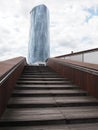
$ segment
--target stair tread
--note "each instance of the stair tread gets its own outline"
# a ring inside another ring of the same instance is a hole
[[[59,113],[55,113],[49,114],[51,113],[47,114],[49,113],[45,114],[38,114],[40,115],[33,114],[32,116],[32,113],[18,114],[17,112],[16,114],[9,117],[5,119],[3,117],[2,121],[9,121],[7,122],[12,121],[12,122],[15,121],[43,121],[44,123],[44,120],[59,120],[66,119],[62,116],[63,115]]]
[[[52,103],[76,103],[81,102],[79,103],[84,102],[84,103],[87,102],[97,102],[98,104],[98,101],[93,98],[89,97],[81,96],[82,97],[77,96],[79,97],[44,97],[46,98],[42,97],[38,98],[40,97],[13,97],[10,99],[8,104],[26,104],[33,103],[31,104],[36,103],[37,104],[38,103],[42,104],[43,103],[47,103],[45,104]]]
[[[33,75],[43,74],[41,75],[47,74],[45,75],[49,74],[58,75],[60,75],[54,71],[50,71],[46,70],[48,71],[34,71],[36,72],[32,71],[24,71],[23,70],[22,75],[26,74],[30,75],[28,74],[32,75],[35,74]]]
[[[71,88],[69,87],[74,88],[80,88],[78,86],[70,84],[55,84],[57,85],[53,84],[52,85],[50,84],[46,85],[42,84],[33,84],[35,85],[31,84],[33,85],[27,84],[28,85],[22,84],[16,84],[16,87],[33,87],[31,88],[36,87],[41,87],[48,88],[46,87],[50,88],[49,87],[61,88],[62,87],[66,89],[66,87],[67,87]]]
[[[74,107],[70,108],[56,108],[48,109],[50,108],[46,109],[47,108],[41,109],[42,108],[36,109],[31,108],[33,109],[7,109],[5,112],[3,118],[2,116],[2,121],[22,121],[20,120],[24,121],[25,119],[25,121],[32,120],[52,120],[56,119],[54,120],[60,119],[58,120],[63,119],[71,119],[69,120],[74,119],[83,119],[87,118],[85,119],[92,118],[98,118],[98,107],[94,108],[95,107],[77,107],[73,108]]]
[[[69,130],[69,128],[65,125],[50,125],[44,126],[40,125],[42,126],[28,126],[14,127],[3,127],[0,129],[5,130]]]
[[[14,90],[13,93],[16,94],[67,94],[70,93],[68,94],[73,93],[87,93],[85,91],[79,90]]]
[[[22,83],[20,84],[25,83],[31,83],[29,84],[37,83],[41,84],[41,83],[45,84],[46,83],[51,83],[49,84],[53,83],[56,84],[61,83],[59,84],[66,83],[64,84],[69,83],[71,82],[69,81],[19,81],[16,83]]]
[[[24,76],[38,76],[38,75],[42,76],[42,77],[46,75],[47,76],[59,76],[59,77],[61,76],[57,73],[48,73],[41,72],[37,73],[24,73],[20,76],[26,75]]]
[[[37,77],[33,78],[26,77],[24,78],[25,77],[20,77],[19,80],[26,80],[24,79],[29,80],[55,80],[53,81],[58,80],[68,80],[64,78],[58,78],[60,77],[54,78],[56,77],[52,78],[43,77],[41,78],[35,78]]]
[[[39,73],[41,74],[24,74],[20,76],[22,77],[29,78],[27,77],[32,78],[37,78],[35,77],[43,78],[41,77],[45,78],[44,77],[48,78],[49,75],[49,78],[53,78],[51,77],[56,78],[56,77],[59,78],[63,78],[59,75],[55,74],[43,74]]]

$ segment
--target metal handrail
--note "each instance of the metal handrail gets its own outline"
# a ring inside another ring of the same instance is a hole
[[[5,82],[16,69],[23,63],[24,59],[18,63],[13,67],[6,73],[1,77],[0,82],[0,86]]]
[[[72,51],[71,53],[63,55],[57,56],[54,58],[61,58],[71,56],[81,54],[89,53],[93,52],[98,51],[98,48],[96,48],[92,49],[83,51],[75,52]]]
[[[98,57],[97,59],[98,55],[98,48],[94,48],[96,49],[87,50],[78,52],[73,52],[69,54],[63,55],[56,57],[54,58],[67,59],[81,62],[86,63],[98,64]]]
[[[59,60],[59,58],[57,59],[53,59],[53,61],[57,62],[64,65],[68,66],[72,68],[86,72],[91,74],[96,75],[98,76],[98,70],[90,68],[89,68],[85,66],[78,65],[66,62],[65,63],[65,59],[64,62]]]

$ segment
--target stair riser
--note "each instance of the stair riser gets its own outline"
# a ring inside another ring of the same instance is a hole
[[[3,127],[9,127],[18,126],[16,127],[21,126],[30,126],[43,125],[51,125],[62,124],[66,124],[66,120],[64,119],[59,119],[61,120],[57,119],[59,120],[53,119],[55,120],[46,120],[32,121],[14,121],[10,122],[12,121],[8,122],[0,122],[0,126]]]
[[[8,103],[7,108],[42,108],[55,107],[74,107],[87,106],[98,106],[98,103],[90,102],[83,103],[85,102],[81,103],[80,102],[78,103],[64,103],[66,104],[62,103],[52,104],[53,103],[49,104],[48,103],[46,104],[39,104],[41,103],[37,104],[9,104]]]
[[[53,96],[58,97],[62,97],[71,96],[69,97],[74,96],[87,96],[87,94],[83,93],[77,93],[71,94],[73,93],[69,94],[58,94],[60,93],[56,94],[58,93],[54,94],[47,94],[41,93],[43,94],[12,94],[12,97],[53,97],[51,96],[55,97]]]
[[[36,126],[41,125],[56,125],[63,124],[61,125],[66,124],[66,125],[71,124],[75,124],[90,123],[98,123],[98,118],[89,118],[83,119],[77,118],[79,119],[61,119],[47,120],[39,120],[35,121],[37,120],[33,121],[32,120],[30,121],[12,121],[8,122],[4,121],[6,122],[1,121],[0,124],[1,127],[9,127],[18,126],[16,127],[21,126],[34,126],[38,125]]]
[[[50,83],[46,82],[48,83],[42,82],[44,83],[40,82],[42,83],[38,82],[34,83],[34,82],[31,83],[27,82],[23,83],[21,82],[17,82],[17,84],[22,85],[59,85],[57,84],[61,85],[64,84],[62,85],[72,84],[69,82],[63,83],[65,82],[59,83],[54,82],[56,83]]]
[[[27,87],[21,87],[21,85],[14,88],[17,90],[76,90],[80,88],[78,87],[46,87],[48,86],[42,87],[32,87],[34,86],[30,87],[29,86]],[[61,86],[61,85],[60,84],[60,86]]]

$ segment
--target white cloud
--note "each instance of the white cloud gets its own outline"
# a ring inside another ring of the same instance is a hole
[[[0,60],[2,60],[12,57],[22,55],[26,56],[27,54],[27,50],[25,49],[24,53],[23,51],[25,47],[26,49],[27,48],[28,40],[28,22],[24,17],[22,14],[20,6],[20,2],[19,4],[18,0],[12,1],[13,0],[9,0],[6,2],[4,1],[0,1],[1,2],[0,5],[4,7],[2,8],[0,8],[1,9],[0,12],[0,39],[2,39],[0,44],[1,44],[0,48],[0,52],[1,56]],[[8,3],[6,3],[9,2],[9,6]],[[5,9],[5,10],[2,9],[6,8]]]
[[[84,8],[93,7],[91,6],[97,3],[98,5],[98,1],[92,1],[94,2],[88,1],[77,1],[73,0],[73,2],[70,2],[65,5],[65,8],[62,7],[63,12],[60,16],[60,17],[59,21],[58,18],[54,21],[58,21],[57,25],[60,25],[54,28],[54,35],[52,31],[52,36],[55,36],[55,44],[52,48],[57,46],[57,44],[60,48],[63,44],[62,51],[62,53],[61,52],[61,48],[58,49],[58,55],[61,54],[64,54],[71,50],[76,51],[87,49],[92,49],[90,48],[98,47],[97,43],[98,31],[97,27],[98,25],[97,19],[98,17],[95,18],[95,15],[87,24],[85,21],[86,17],[90,14],[88,12],[84,10]],[[89,39],[85,41],[84,41],[81,39],[85,38],[86,37]],[[55,51],[53,51],[52,54],[55,55]],[[64,48],[65,46],[65,51],[64,51],[63,47]],[[85,45],[85,49],[84,47]]]

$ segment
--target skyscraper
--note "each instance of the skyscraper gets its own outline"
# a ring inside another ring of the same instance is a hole
[[[29,64],[31,64],[39,62],[45,62],[46,59],[49,58],[50,53],[49,32],[49,11],[45,5],[40,5],[35,7],[34,7],[31,12],[31,20],[30,35],[28,54],[28,60]]]

